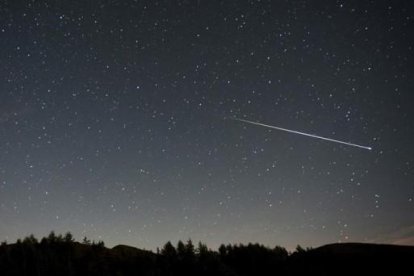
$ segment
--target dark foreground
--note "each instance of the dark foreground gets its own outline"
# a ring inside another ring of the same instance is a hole
[[[32,236],[13,244],[3,243],[0,247],[0,275],[115,275],[238,275],[373,275],[377,273],[384,275],[407,275],[412,272],[414,257],[414,246],[402,246],[348,243],[349,244],[331,244],[314,249],[304,250],[299,247],[296,252],[289,254],[283,247],[268,248],[257,244],[221,246],[218,251],[211,251],[203,244],[193,245],[191,241],[185,243],[179,242],[176,247],[168,243],[157,253],[122,245],[109,249],[104,246],[103,242],[96,243],[85,240],[81,243],[74,241],[71,235],[56,236],[52,233],[48,237],[43,239],[39,242]]]

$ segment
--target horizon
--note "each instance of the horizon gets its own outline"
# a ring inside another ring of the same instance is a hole
[[[66,237],[70,234],[70,243],[75,243],[87,245],[93,245],[102,244],[103,247],[109,249],[113,249],[119,246],[125,246],[151,252],[155,254],[159,254],[167,243],[171,243],[174,248],[181,242],[186,245],[190,240],[193,245],[196,253],[200,243],[208,249],[215,252],[219,252],[219,247],[224,245],[237,246],[259,245],[271,250],[278,248],[286,249],[284,250],[290,255],[296,252],[303,250],[307,251],[320,248],[327,246],[344,245],[370,245],[368,246],[376,245],[391,246],[414,247],[414,245],[367,242],[343,242],[329,243],[313,247],[304,247],[298,244],[294,248],[290,249],[280,245],[267,245],[255,242],[239,243],[233,243],[223,242],[218,246],[212,247],[202,241],[199,241],[191,239],[173,241],[169,240],[153,249],[129,244],[121,243],[109,246],[104,240],[92,240],[85,236],[79,239],[73,236],[71,232],[61,233],[56,233],[55,231],[51,231],[47,236],[38,237],[33,234],[18,238],[14,243],[6,240],[1,241],[1,245],[15,245],[19,243],[35,243],[39,244],[43,243],[43,240],[50,240],[53,234],[55,241],[64,243],[68,242]]]

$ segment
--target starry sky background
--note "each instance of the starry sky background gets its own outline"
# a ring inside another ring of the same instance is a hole
[[[79,241],[84,236],[97,240],[102,239],[109,247],[121,243],[154,250],[169,240],[202,240],[213,248],[222,243],[259,242],[269,246],[280,245],[292,249],[297,245],[314,246],[341,241],[375,242],[414,244],[414,124],[413,4],[409,1],[206,1],[119,1],[28,1],[2,0],[0,7],[0,239],[11,242],[32,232],[39,238],[54,230],[60,234],[70,230]],[[370,151],[282,132],[227,119],[234,117],[274,125],[373,147]]]

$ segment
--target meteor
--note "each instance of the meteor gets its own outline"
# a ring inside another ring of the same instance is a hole
[[[309,137],[323,140],[337,143],[355,147],[362,148],[360,149],[372,150],[372,147],[359,145],[357,144],[352,143],[338,140],[324,137],[312,134],[302,132],[288,129],[269,125],[261,123],[251,121],[237,118],[232,118],[230,119],[246,123],[269,128],[287,132],[301,135]]]

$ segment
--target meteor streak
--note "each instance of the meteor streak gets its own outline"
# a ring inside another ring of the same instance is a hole
[[[242,122],[274,129],[291,133],[297,134],[314,138],[323,140],[342,144],[368,150],[372,150],[372,147],[364,146],[348,142],[346,142],[334,139],[324,137],[312,134],[310,134],[298,131],[288,129],[269,125],[261,123],[251,121],[237,118],[231,118],[232,120],[236,120]]]

